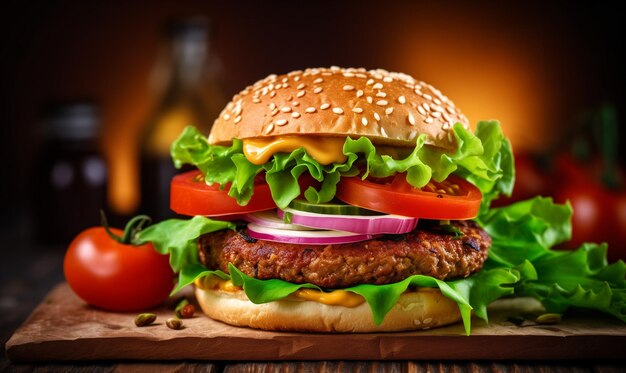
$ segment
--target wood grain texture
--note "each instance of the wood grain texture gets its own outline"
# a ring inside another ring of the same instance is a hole
[[[566,317],[560,325],[518,327],[505,320],[513,313],[531,312],[538,304],[522,299],[500,301],[491,308],[489,325],[475,319],[471,337],[464,336],[462,324],[420,332],[359,334],[317,334],[270,332],[234,327],[200,316],[185,320],[185,328],[181,330],[169,330],[163,323],[174,312],[166,307],[155,310],[159,318],[153,326],[138,328],[133,324],[134,314],[106,312],[87,306],[75,296],[66,284],[61,284],[51,292],[6,344],[7,354],[14,362],[94,360],[243,360],[250,361],[275,360],[518,360],[623,358],[626,354],[626,325],[615,319],[577,316]]]

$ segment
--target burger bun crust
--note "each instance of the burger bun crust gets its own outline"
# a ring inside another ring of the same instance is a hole
[[[458,322],[462,319],[457,304],[444,296],[438,289],[424,288],[402,294],[397,303],[385,317],[380,325],[375,325],[369,305],[365,302],[352,308],[335,305],[328,305],[313,301],[289,300],[285,299],[262,304],[254,304],[248,299],[243,290],[233,292],[229,291],[196,288],[195,293],[198,302],[205,314],[214,319],[233,325],[273,331],[366,333],[367,332],[390,332],[428,329]]]

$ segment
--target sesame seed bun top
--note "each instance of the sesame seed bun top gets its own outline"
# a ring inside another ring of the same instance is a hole
[[[389,72],[380,69],[372,70],[332,67],[328,68],[313,68],[302,71],[296,71],[283,75],[271,75],[236,94],[214,122],[209,138],[211,144],[230,144],[233,138],[258,138],[282,135],[349,136],[355,138],[366,135],[373,143],[400,146],[414,146],[416,137],[421,134],[427,134],[426,143],[446,149],[456,148],[451,127],[458,122],[469,129],[468,119],[439,90],[406,74]]]

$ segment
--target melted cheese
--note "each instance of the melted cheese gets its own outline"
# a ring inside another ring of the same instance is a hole
[[[343,153],[343,145],[346,138],[336,137],[290,136],[277,136],[277,137],[254,139],[243,139],[243,153],[252,164],[261,165],[267,162],[275,153],[289,153],[297,149],[302,147],[306,150],[307,154],[323,165],[334,163],[344,163],[347,157]]]
[[[351,308],[359,305],[365,302],[364,298],[357,294],[342,290],[337,290],[325,292],[314,289],[301,289],[290,295],[287,299],[298,301],[313,301],[329,305],[337,305]],[[195,281],[195,285],[202,289],[209,290],[219,290],[227,292],[234,292],[242,290],[242,288],[234,285],[231,280],[224,280],[216,276],[208,276]]]

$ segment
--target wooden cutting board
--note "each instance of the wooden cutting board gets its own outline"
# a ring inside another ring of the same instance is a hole
[[[490,324],[474,319],[471,337],[465,336],[461,324],[419,332],[356,334],[314,334],[261,331],[230,326],[210,319],[202,315],[184,321],[185,329],[172,331],[165,326],[165,320],[173,315],[173,311],[165,306],[154,311],[159,317],[153,326],[137,328],[133,322],[135,314],[106,312],[87,306],[75,296],[67,284],[60,284],[50,293],[6,344],[7,356],[15,362],[123,359],[160,360],[385,360],[463,359],[467,360],[534,359],[597,359],[626,357],[626,325],[615,319],[596,315],[568,315],[560,324],[547,326],[527,322],[519,327],[507,320],[510,316],[536,311],[539,306],[535,300],[518,298],[497,301],[490,308]]]

